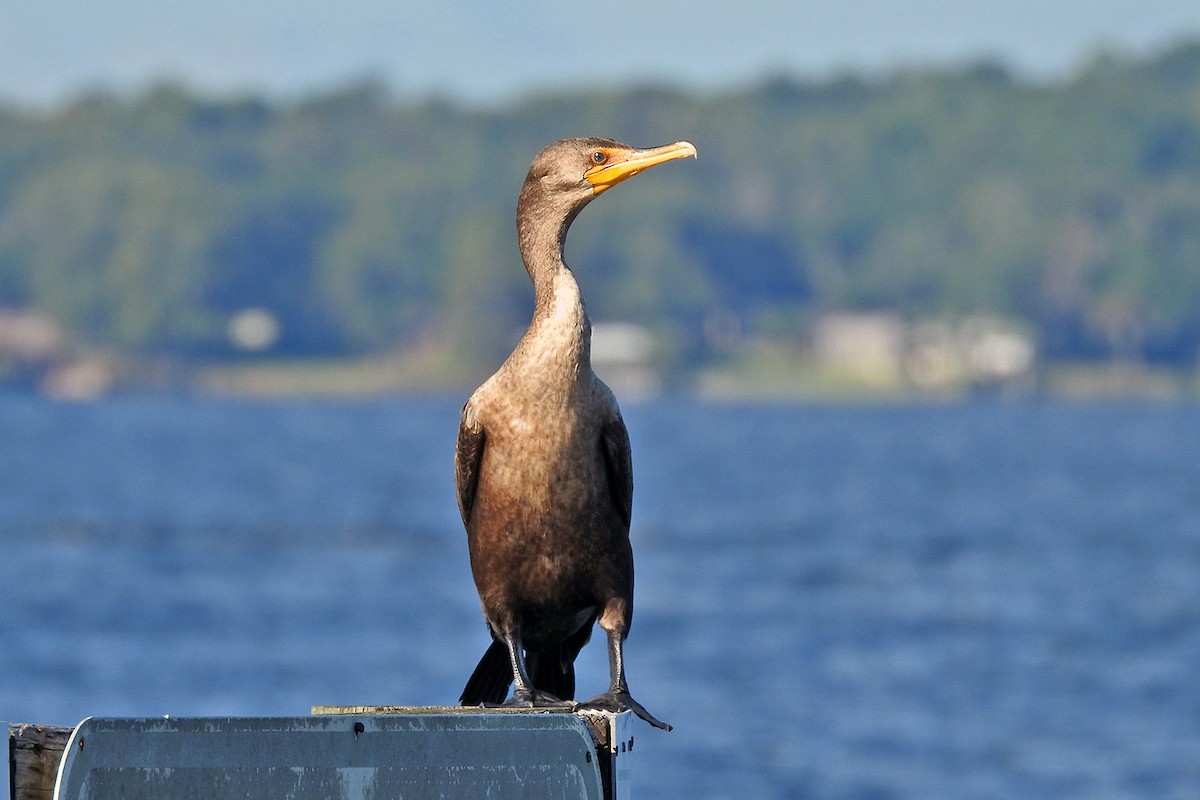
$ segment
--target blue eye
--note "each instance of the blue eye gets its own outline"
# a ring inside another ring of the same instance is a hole
[[[591,155],[591,159],[594,164],[599,165],[605,164],[609,157],[602,151],[593,151]]]

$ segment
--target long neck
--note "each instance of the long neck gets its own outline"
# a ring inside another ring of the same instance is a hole
[[[556,207],[542,194],[527,187],[522,191],[518,204],[517,222],[519,245],[524,263],[533,283],[535,295],[534,315],[527,337],[538,340],[540,349],[551,348],[557,351],[558,357],[579,366],[590,366],[590,349],[591,327],[577,282],[563,260],[563,247],[567,231],[578,210]]]

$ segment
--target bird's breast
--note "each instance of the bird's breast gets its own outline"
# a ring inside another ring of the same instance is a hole
[[[483,472],[494,484],[489,488],[522,498],[528,503],[540,509],[555,505],[577,505],[589,498],[602,469],[598,427],[578,418],[575,413],[544,404],[508,415],[490,428],[488,443],[484,456]]]
[[[602,428],[610,413],[597,399],[593,377],[589,369],[579,379],[541,384],[512,380],[512,374],[498,373],[471,402],[485,431],[486,438],[475,502],[476,508],[493,520],[506,519],[506,527],[527,527],[529,518],[561,520],[562,525],[578,525],[580,519],[606,511],[609,492],[602,448]],[[529,370],[516,373],[528,379]]]

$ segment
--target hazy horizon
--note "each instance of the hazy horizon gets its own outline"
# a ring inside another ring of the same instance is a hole
[[[0,101],[49,106],[88,90],[134,91],[163,80],[177,81],[204,93],[257,92],[281,98],[306,94],[367,77],[379,79],[402,97],[435,95],[474,105],[500,104],[533,92],[659,83],[687,90],[714,90],[751,84],[774,74],[817,79],[841,72],[877,73],[908,66],[944,66],[997,58],[1019,74],[1037,79],[1066,76],[1103,50],[1142,57],[1200,33],[1200,5],[1191,0],[1070,0],[1049,6],[1029,0],[954,2],[943,0],[828,0],[796,4],[749,0],[735,5],[699,0],[683,8],[618,0],[583,11],[545,0],[516,0],[500,13],[479,3],[451,6],[420,0],[405,7],[380,0],[351,0],[336,10],[269,0],[251,4],[190,0],[165,5],[142,0],[112,0],[102,6],[80,0],[51,0],[0,9]]]

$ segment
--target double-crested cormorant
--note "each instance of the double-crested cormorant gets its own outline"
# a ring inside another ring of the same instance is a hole
[[[517,223],[520,251],[535,288],[534,319],[508,359],[467,401],[462,412],[455,462],[459,507],[467,531],[472,571],[493,640],[466,685],[459,701],[464,705],[504,703],[510,684],[516,683],[511,704],[538,706],[574,705],[574,662],[597,620],[607,634],[611,684],[608,691],[577,706],[615,711],[630,709],[655,726],[670,730],[629,695],[621,650],[631,622],[634,578],[629,532],[633,496],[629,438],[613,393],[591,370],[590,355],[591,328],[577,282],[561,256],[566,232],[578,212],[598,194],[656,164],[697,154],[689,142],[638,150],[608,139],[580,138],[557,141],[536,155],[518,198]]]

